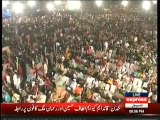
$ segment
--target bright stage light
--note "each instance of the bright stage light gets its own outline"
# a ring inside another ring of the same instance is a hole
[[[63,2],[59,0],[60,1],[55,1],[53,2],[57,5],[59,5]]]
[[[9,3],[9,1],[2,1],[2,7],[6,7]]]
[[[54,9],[54,7],[52,3],[48,3],[47,5],[47,9],[50,11],[53,11]]]
[[[150,9],[151,5],[150,1],[143,1],[142,6],[144,10],[148,11]]]
[[[35,6],[36,2],[34,1],[28,1],[28,5],[31,7]]]
[[[14,4],[13,2],[12,8],[14,12],[18,14],[23,13],[24,8],[23,4],[19,2],[15,2]]]
[[[67,1],[67,9],[72,10],[79,10],[81,7],[81,2],[79,1]]]
[[[157,1],[153,1],[152,0],[153,4],[157,4]]]
[[[102,4],[102,1],[101,0],[97,0],[98,1],[95,1],[96,4],[99,8]]]
[[[122,4],[125,8],[128,4],[128,1],[124,0],[123,2],[122,0]]]

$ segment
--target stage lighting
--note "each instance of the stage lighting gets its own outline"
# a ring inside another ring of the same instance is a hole
[[[153,1],[152,0],[153,4],[157,4],[157,1]]]
[[[124,0],[123,2],[122,0],[122,4],[125,8],[128,4],[128,1]]]
[[[95,2],[98,7],[102,6],[102,1],[100,0],[99,0],[95,1]]]
[[[72,10],[79,10],[81,7],[81,2],[79,1],[67,1],[67,9]]]
[[[6,7],[9,3],[9,1],[2,1],[2,7]]]
[[[59,5],[63,2],[59,0],[58,1],[54,1],[54,3],[57,5]]]
[[[150,9],[151,5],[150,1],[143,1],[142,6],[144,10],[148,11]]]
[[[34,1],[28,1],[28,5],[31,7],[35,6],[36,2]]]
[[[19,2],[15,2],[14,4],[13,2],[12,8],[14,12],[18,14],[23,13],[24,8],[23,4]]]
[[[47,5],[47,9],[50,11],[53,11],[54,9],[54,7],[52,3],[48,3]]]

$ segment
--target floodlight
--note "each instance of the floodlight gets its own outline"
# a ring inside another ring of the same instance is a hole
[[[142,6],[144,10],[148,11],[150,9],[151,5],[150,1],[143,1]]]
[[[152,0],[153,4],[157,4],[157,1],[153,1]]]
[[[47,4],[47,8],[49,11],[53,11],[54,9],[54,7],[52,3],[51,2]]]
[[[28,5],[31,7],[35,6],[36,2],[34,1],[28,1]]]
[[[6,7],[9,3],[9,1],[2,1],[2,7]]]
[[[81,8],[81,2],[79,1],[67,1],[67,8],[70,10],[77,10]]]
[[[96,4],[99,8],[102,4],[102,1],[101,0],[97,0],[98,1],[95,1]]]
[[[15,2],[14,4],[13,2],[12,8],[14,12],[18,14],[23,13],[24,8],[23,4],[19,2]]]
[[[125,8],[128,4],[128,1],[124,0],[123,2],[122,0],[122,4]]]
[[[53,2],[57,5],[59,5],[63,2],[59,0],[60,1],[57,0]]]
[[[5,11],[10,12],[10,10],[8,9]]]

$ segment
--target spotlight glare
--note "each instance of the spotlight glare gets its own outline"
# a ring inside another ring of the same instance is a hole
[[[155,1],[151,1],[154,3],[152,4],[157,4],[157,0]]]
[[[128,4],[128,1],[124,0],[123,2],[122,0],[122,4],[125,8]]]
[[[53,11],[54,9],[54,7],[52,3],[48,3],[47,5],[47,9],[50,11]]]
[[[102,1],[100,0],[99,0],[95,1],[95,2],[97,6],[98,7],[102,6]]]
[[[57,5],[59,5],[63,2],[59,0],[53,2]]]
[[[67,1],[67,9],[72,10],[79,10],[81,7],[81,2],[79,1]]]
[[[2,1],[2,7],[6,7],[9,3],[9,1]]]
[[[15,2],[14,4],[13,2],[12,8],[14,12],[18,14],[23,13],[24,8],[23,4],[19,2]]]
[[[34,1],[28,1],[28,5],[31,7],[35,6],[36,2]]]
[[[150,9],[151,5],[150,1],[143,1],[142,6],[144,10],[148,11]]]

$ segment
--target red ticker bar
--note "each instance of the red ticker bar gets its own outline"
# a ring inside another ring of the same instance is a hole
[[[142,114],[142,112],[145,114],[160,114],[160,104],[149,104],[149,107],[146,109],[138,109],[139,110],[137,113],[137,109],[127,109],[125,108],[124,104],[115,104],[93,103],[73,103],[55,104],[50,104],[46,103],[48,104],[1,104],[1,115],[40,115],[64,115],[68,114],[90,115],[127,115],[135,113],[140,114]]]

